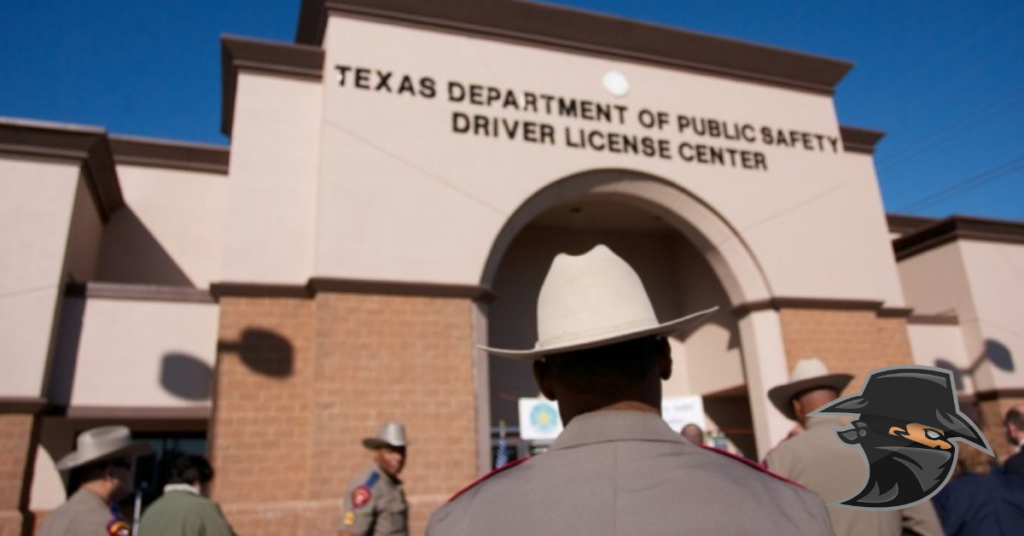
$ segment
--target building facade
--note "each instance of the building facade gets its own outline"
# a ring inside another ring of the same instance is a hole
[[[0,460],[0,534],[29,534],[65,494],[53,461],[72,450],[76,433],[99,424],[122,423],[161,449],[207,451],[218,471],[213,493],[240,534],[319,533],[336,529],[346,483],[368,460],[359,442],[386,419],[406,422],[411,442],[406,478],[414,532],[421,533],[432,510],[491,466],[492,428],[517,421],[516,400],[537,395],[527,365],[487,357],[475,345],[532,346],[537,292],[552,255],[607,244],[637,268],[662,319],[718,304],[722,312],[684,340],[672,340],[677,372],[664,388],[667,395],[702,395],[708,421],[746,455],[757,459],[793,427],[764,396],[800,358],[819,356],[834,370],[854,373],[853,392],[869,370],[911,362],[953,369],[963,409],[973,413],[995,449],[1005,454],[999,419],[1011,404],[1024,401],[1024,375],[1016,361],[1024,350],[1024,223],[958,217],[938,220],[885,215],[871,155],[882,133],[840,125],[832,98],[850,63],[537,4],[507,1],[305,0],[294,45],[224,37],[222,128],[232,141],[226,148],[109,135],[101,129],[13,120],[0,121],[0,253],[0,443],[10,455]]]

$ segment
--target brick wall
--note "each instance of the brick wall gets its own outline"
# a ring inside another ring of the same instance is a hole
[[[780,310],[780,314],[789,369],[791,370],[798,360],[810,357],[820,357],[832,372],[844,372],[853,374],[854,378],[843,395],[859,391],[866,376],[872,370],[888,366],[913,363],[905,319],[897,317],[878,317],[874,310],[829,310],[792,308]]]
[[[410,505],[412,534],[423,534],[430,512],[449,496],[476,477],[475,396],[473,379],[471,302],[467,299],[320,293],[313,299],[257,298],[222,298],[221,303],[220,351],[211,438],[213,461],[218,475],[214,483],[214,498],[220,502],[238,532],[248,536],[288,532],[334,533],[340,518],[341,499],[350,480],[369,463],[369,454],[360,444],[362,438],[374,434],[380,423],[391,419],[405,422],[410,440],[409,457],[403,477]]]
[[[0,414],[0,536],[21,536],[25,519],[24,518],[22,508],[26,472],[29,466],[35,416],[28,414]]]

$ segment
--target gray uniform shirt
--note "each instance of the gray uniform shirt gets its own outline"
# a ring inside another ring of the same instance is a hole
[[[842,420],[836,417],[809,417],[805,431],[788,439],[768,454],[766,464],[771,471],[797,482],[818,493],[827,504],[844,501],[859,491],[866,479],[867,469],[860,449],[844,447],[835,436],[834,428],[847,428]],[[942,536],[943,530],[933,507],[929,501],[903,510],[875,511],[850,509],[832,506],[828,507],[837,536],[899,536],[904,528],[922,536]]]
[[[79,490],[74,494],[62,505],[49,514],[46,518],[38,536],[108,536],[121,533],[129,534],[130,526],[114,516],[108,504],[100,496],[93,492],[83,488]]]
[[[400,480],[389,477],[375,465],[353,480],[345,497],[342,519],[339,531],[364,536],[408,536],[408,506]]]
[[[724,455],[696,447],[671,430],[658,415],[636,411],[606,410],[575,416],[548,452],[493,475],[459,495],[433,513],[427,531],[428,536],[564,535],[568,536],[718,534],[741,536],[774,534],[823,536],[833,534],[824,504],[815,494]]]

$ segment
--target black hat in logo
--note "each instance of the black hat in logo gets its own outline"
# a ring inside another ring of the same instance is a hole
[[[839,440],[852,448],[862,448],[868,468],[868,476],[861,490],[835,506],[871,509],[887,509],[907,507],[930,498],[947,482],[956,459],[957,443],[966,441],[989,455],[993,454],[988,442],[974,423],[959,410],[951,372],[939,368],[907,365],[879,369],[871,372],[860,392],[836,400],[816,410],[811,415],[834,414],[854,414],[859,416],[848,428],[835,431]]]

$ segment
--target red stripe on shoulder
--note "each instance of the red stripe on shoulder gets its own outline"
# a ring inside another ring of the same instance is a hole
[[[803,485],[793,481],[774,473],[762,465],[740,456],[738,456],[727,451],[713,447],[701,445],[702,449],[720,454],[741,462],[759,471],[779,480],[796,486],[802,489],[805,489]]]
[[[459,497],[473,488],[495,475],[505,471],[514,467],[532,458],[532,456],[515,460],[482,476],[452,496],[447,502],[450,503],[454,501]]]

